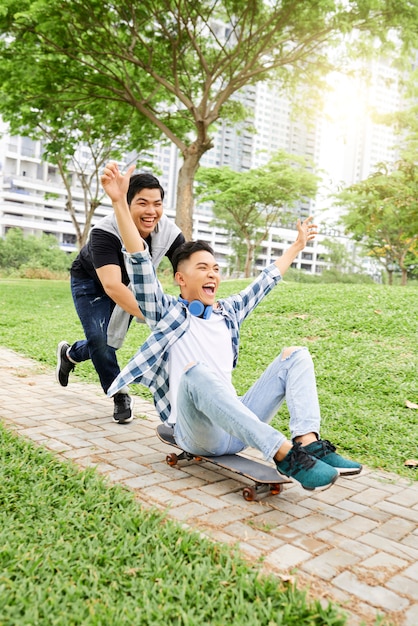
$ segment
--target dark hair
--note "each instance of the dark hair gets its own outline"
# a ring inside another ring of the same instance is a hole
[[[195,241],[189,241],[182,244],[176,248],[172,256],[171,260],[173,268],[173,275],[177,272],[178,265],[182,262],[190,258],[193,253],[200,251],[206,251],[213,255],[215,254],[211,246],[206,242],[202,240],[197,240]]]
[[[135,196],[135,195],[143,189],[153,189],[158,188],[160,191],[162,201],[164,198],[164,191],[160,184],[158,179],[150,173],[142,173],[131,176],[128,190],[127,195],[127,201],[129,206]]]

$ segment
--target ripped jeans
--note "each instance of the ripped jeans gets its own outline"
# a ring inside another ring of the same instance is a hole
[[[249,446],[260,450],[266,460],[271,460],[286,439],[285,435],[268,425],[285,399],[291,416],[289,426],[292,438],[312,432],[319,436],[320,424],[320,413],[313,362],[309,351],[302,347],[294,347],[289,355],[283,358],[283,351],[268,367],[260,377],[242,397],[234,396],[221,379],[204,364],[198,363],[193,365],[183,373],[179,387],[177,399],[177,421],[174,428],[175,439],[180,447],[194,454],[205,456],[213,456],[236,453]]]

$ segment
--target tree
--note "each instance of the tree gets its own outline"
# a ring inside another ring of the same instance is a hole
[[[353,265],[352,257],[344,244],[335,240],[336,239],[324,238],[321,243],[324,247],[328,249],[328,252],[322,255],[324,260],[328,261],[335,270],[339,272],[343,272],[352,269]]]
[[[418,167],[414,162],[401,161],[390,167],[386,164],[380,164],[375,172],[366,179],[347,188],[338,194],[337,204],[346,208],[347,212],[341,218],[347,232],[351,233],[357,241],[361,241],[369,251],[387,270],[391,285],[394,268],[398,266],[402,273],[402,285],[406,285],[408,267],[407,263],[411,264],[413,260],[418,261]]]
[[[371,37],[375,52],[387,46],[399,49],[399,36],[407,43],[416,35],[418,5],[411,0],[353,0],[349,3],[324,0],[305,2],[298,0],[153,0],[108,2],[99,0],[3,0],[0,16],[0,58],[0,83],[4,92],[11,89],[23,96],[28,85],[69,108],[76,102],[89,102],[99,99],[132,107],[153,124],[161,134],[177,146],[184,160],[178,178],[176,221],[187,237],[192,234],[193,183],[202,155],[212,147],[211,129],[218,119],[242,119],[245,114],[241,105],[232,97],[243,87],[272,78],[288,85],[298,81],[309,87],[332,68],[327,52],[334,46],[346,42],[348,34],[355,29],[356,34],[347,49],[365,52],[365,38]],[[22,79],[19,85],[14,80],[16,64],[21,67]],[[394,28],[398,34],[398,39],[388,37],[388,30]]]
[[[244,241],[246,245],[246,256],[244,269],[245,277],[250,277],[256,249],[266,237],[272,225],[280,221],[287,221],[292,214],[292,207],[297,201],[315,196],[318,182],[317,176],[308,170],[306,160],[280,152],[264,166],[247,172],[235,172],[228,167],[216,168],[201,168],[197,174],[199,196],[201,201],[211,201],[218,224],[227,230],[233,243]]]
[[[0,238],[0,268],[3,272],[8,273],[27,268],[42,268],[50,270],[52,272],[68,272],[73,256],[68,254],[60,249],[56,238],[52,235],[42,234],[41,236],[29,235],[25,237],[21,229],[17,228],[11,228],[7,232],[4,238]]]
[[[100,173],[105,163],[111,159],[119,159],[131,148],[135,148],[136,152],[147,147],[155,137],[155,128],[150,124],[135,124],[135,117],[132,110],[118,105],[97,100],[89,103],[75,103],[69,110],[61,101],[29,90],[32,86],[28,85],[26,89],[26,102],[19,105],[19,96],[17,90],[6,88],[0,103],[0,111],[10,127],[11,132],[42,140],[43,158],[56,165],[66,190],[66,209],[70,215],[76,234],[77,245],[80,249],[87,239],[95,211],[105,196],[100,181]],[[82,190],[84,210],[81,216],[73,201],[73,177],[77,178]],[[14,79],[19,86],[23,79],[21,66],[16,65]]]

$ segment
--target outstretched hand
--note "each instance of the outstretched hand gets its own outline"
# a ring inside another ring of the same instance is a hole
[[[302,223],[299,217],[296,224],[298,232],[296,242],[300,245],[302,249],[305,248],[306,244],[310,241],[314,240],[316,235],[318,234],[317,225],[312,224],[313,216],[310,216],[303,221]]]
[[[121,173],[116,162],[110,161],[105,167],[101,178],[101,182],[104,190],[111,200],[113,202],[118,202],[126,198],[130,180],[132,174],[135,169],[135,164],[131,165],[128,169],[125,174]]]

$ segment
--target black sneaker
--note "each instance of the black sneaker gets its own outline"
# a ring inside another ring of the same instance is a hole
[[[113,396],[114,402],[114,406],[113,421],[121,424],[124,423],[130,423],[133,419],[133,398],[128,394],[119,392]]]
[[[75,364],[69,360],[67,356],[67,352],[70,346],[67,342],[63,341],[58,344],[57,355],[56,378],[60,385],[64,387],[68,385],[69,374],[75,369]]]
[[[296,442],[281,462],[275,461],[276,467],[279,472],[298,481],[304,489],[311,490],[322,490],[331,486],[339,476],[338,471],[334,468],[318,459],[316,459],[305,451],[300,442]]]

